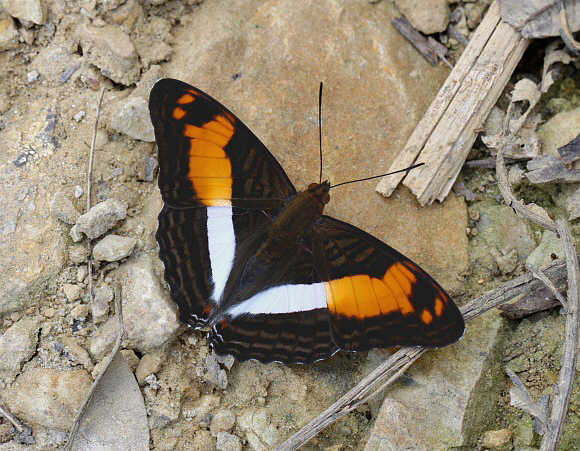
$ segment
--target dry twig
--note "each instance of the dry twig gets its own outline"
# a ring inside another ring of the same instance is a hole
[[[404,16],[400,18],[393,18],[392,23],[393,27],[411,43],[431,65],[435,65],[438,60],[438,56],[434,48],[430,44],[425,36],[414,28]]]
[[[13,426],[16,431],[18,436],[17,438],[18,442],[23,444],[32,445],[36,443],[32,435],[32,430],[28,427],[22,423],[15,417],[5,408],[2,406],[0,406],[0,416],[4,416]]]
[[[94,153],[98,123],[100,115],[102,101],[105,88],[102,87],[98,98],[96,110],[96,115],[94,123],[89,157],[89,161],[87,173],[87,192],[86,213],[91,209],[91,187]],[[92,305],[93,299],[92,269],[90,257],[92,254],[92,247],[91,240],[88,238],[87,243],[89,258],[87,263],[88,267],[88,283],[89,301]]]
[[[580,273],[578,265],[578,259],[567,222],[561,219],[555,222],[548,218],[546,213],[539,207],[533,209],[516,199],[508,182],[503,156],[504,147],[498,150],[496,167],[499,186],[506,203],[514,208],[518,213],[536,223],[558,234],[564,242],[568,280],[568,301],[563,304],[567,305],[566,330],[561,369],[559,374],[558,383],[555,387],[555,395],[552,405],[552,410],[541,445],[541,451],[556,450],[568,406],[574,378],[579,321],[578,314],[579,285]],[[552,290],[553,283],[547,286]],[[544,212],[539,214],[538,209]]]
[[[552,410],[545,434],[541,446],[541,451],[556,450],[570,399],[574,379],[576,359],[576,350],[578,342],[578,329],[580,324],[578,315],[579,295],[579,285],[580,273],[578,260],[570,230],[566,221],[560,219],[556,222],[558,233],[564,242],[568,274],[568,297],[564,348],[561,363],[561,368],[558,379],[558,383],[555,387],[555,394],[552,406]]]
[[[377,367],[377,368],[337,401],[276,449],[280,451],[287,451],[297,449],[333,422],[350,412],[381,390],[392,384],[402,373],[407,368],[419,358],[428,349],[419,347],[405,347],[400,349]],[[465,321],[469,321],[486,312],[518,296],[538,289],[543,284],[534,277],[533,273],[529,272],[510,281],[461,307],[461,311]],[[558,284],[563,283],[566,276],[566,266],[562,260],[558,260],[543,269],[544,273]]]
[[[560,22],[561,26],[560,31],[560,35],[562,39],[568,48],[576,55],[580,53],[580,42],[576,41],[574,37],[569,28],[567,17],[566,9],[564,0],[560,0]]]

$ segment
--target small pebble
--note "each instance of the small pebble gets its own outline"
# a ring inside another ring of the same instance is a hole
[[[507,429],[502,429],[500,430],[486,431],[483,435],[483,447],[488,448],[494,449],[499,448],[509,443],[513,434]]]
[[[153,374],[151,374],[144,378],[144,380],[152,389],[156,390],[160,387],[156,376]]]
[[[83,289],[80,286],[67,283],[63,285],[63,291],[68,302],[73,302],[80,298],[82,294]]]
[[[81,110],[73,116],[73,119],[78,123],[80,123],[85,116],[86,114],[85,112]]]
[[[112,288],[108,285],[104,285],[96,288],[92,304],[91,305],[91,310],[93,318],[96,323],[102,322],[106,317],[109,310],[109,306],[114,297],[114,293]]]
[[[74,361],[84,366],[91,364],[91,360],[87,351],[76,343],[72,342],[65,345],[66,351],[72,359]]]
[[[73,264],[81,264],[85,262],[89,256],[89,252],[87,246],[83,244],[76,244],[70,246],[68,250],[69,252],[69,258]]]
[[[93,256],[95,260],[112,262],[120,260],[130,255],[133,251],[137,243],[136,239],[131,237],[127,237],[111,234],[106,236],[93,247]]]
[[[153,374],[158,371],[161,363],[161,359],[157,356],[153,354],[145,354],[141,359],[138,365],[135,373],[137,380],[140,385],[144,385],[146,377]]]
[[[210,431],[215,437],[219,432],[226,431],[230,431],[234,427],[236,419],[235,413],[229,410],[220,410],[212,417],[210,425]]]
[[[78,320],[86,320],[87,317],[89,313],[89,306],[86,304],[81,304],[79,305],[78,305],[72,309],[71,314],[72,318]]]
[[[39,77],[39,72],[35,70],[31,71],[26,74],[27,80],[28,83],[32,83],[37,81]]]
[[[79,198],[82,196],[83,192],[83,188],[79,185],[75,185],[74,190],[74,197],[78,199]]]
[[[80,284],[81,283],[84,281],[88,274],[88,268],[86,265],[82,265],[77,268],[77,280]]]
[[[222,431],[217,434],[217,438],[216,451],[242,451],[242,444],[240,438],[235,435]]]
[[[146,181],[150,181],[148,182],[154,181],[157,171],[158,167],[158,163],[156,159],[155,158],[151,156],[147,156],[145,159],[144,173],[143,180]]]

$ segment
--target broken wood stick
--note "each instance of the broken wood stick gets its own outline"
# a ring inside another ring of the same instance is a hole
[[[417,197],[421,205],[431,203],[436,199],[442,201],[448,194],[484,121],[503,90],[528,44],[528,40],[524,39],[514,28],[501,20],[497,0],[491,6],[457,63],[404,147],[387,171],[391,172],[409,166],[416,162],[426,163],[422,167],[408,173],[383,178],[375,189],[386,197],[390,196],[401,180]]]

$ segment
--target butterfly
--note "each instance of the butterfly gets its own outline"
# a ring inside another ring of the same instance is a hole
[[[310,363],[329,357],[339,350],[360,351],[397,345],[439,347],[453,343],[464,334],[464,320],[456,305],[436,281],[409,259],[371,235],[354,226],[323,214],[324,205],[330,200],[328,181],[312,184],[302,192],[297,191],[280,164],[260,140],[230,111],[204,92],[178,80],[160,79],[150,93],[149,108],[158,148],[159,174],[158,182],[164,204],[158,218],[157,239],[165,277],[182,322],[196,329],[209,328],[209,342],[217,354],[231,354],[241,361],[253,359],[263,362]]]

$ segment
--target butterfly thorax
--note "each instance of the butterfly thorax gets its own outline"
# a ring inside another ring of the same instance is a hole
[[[310,185],[307,190],[300,192],[287,204],[273,221],[264,235],[256,234],[261,236],[261,243],[245,257],[241,256],[240,272],[231,278],[224,296],[231,301],[223,304],[223,308],[249,298],[266,287],[277,286],[280,282],[279,278],[300,256],[304,245],[308,240],[312,225],[321,218],[325,205],[330,199],[328,192],[330,185],[328,182]]]
[[[272,225],[267,239],[261,247],[260,251],[265,252],[273,256],[279,253],[284,253],[289,249],[294,247],[300,243],[301,239],[310,228],[314,222],[320,218],[323,212],[325,204],[331,199],[328,192],[330,185],[326,180],[325,182],[318,184],[311,184],[305,191],[299,192],[295,198],[290,201],[278,216]]]

